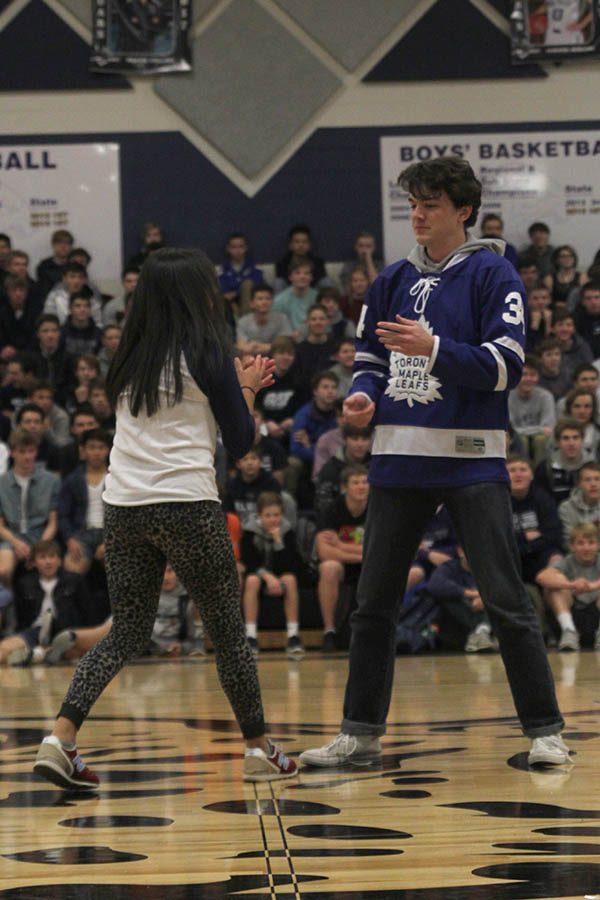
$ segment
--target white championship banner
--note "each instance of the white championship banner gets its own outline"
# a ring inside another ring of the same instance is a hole
[[[89,274],[95,282],[119,281],[121,273],[121,223],[119,145],[114,143],[48,144],[17,145],[0,145],[0,231],[10,235],[13,248],[26,251],[31,257],[30,273],[34,275],[35,267],[40,260],[51,255],[51,234],[58,229],[66,229],[73,234],[76,246],[83,246],[93,256]]]
[[[528,243],[527,228],[534,221],[544,221],[551,229],[552,245],[573,244],[579,256],[579,269],[583,271],[588,267],[600,245],[600,131],[583,129],[570,131],[541,131],[385,136],[380,139],[384,258],[389,263],[405,256],[414,244],[406,193],[396,184],[399,173],[411,163],[457,154],[468,160],[483,185],[483,203],[473,234],[479,235],[479,224],[484,213],[495,212],[503,218],[505,239],[519,248]]]

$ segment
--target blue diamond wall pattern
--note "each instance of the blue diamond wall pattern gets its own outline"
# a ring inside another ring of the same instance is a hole
[[[324,65],[253,0],[235,0],[193,43],[193,72],[157,78],[154,87],[156,93],[181,115],[247,177],[254,177],[282,149],[302,126],[340,86],[340,82]]]

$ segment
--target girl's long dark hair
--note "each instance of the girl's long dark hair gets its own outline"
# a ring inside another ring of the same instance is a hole
[[[218,288],[213,263],[199,250],[164,248],[150,254],[143,265],[126,320],[121,339],[107,375],[107,395],[114,409],[119,398],[127,391],[130,411],[136,417],[142,409],[151,417],[160,407],[159,383],[161,374],[165,369],[169,406],[181,401],[183,388],[180,360],[183,352],[190,371],[202,370],[208,379],[217,372],[230,348],[229,334],[224,315],[223,301]]]

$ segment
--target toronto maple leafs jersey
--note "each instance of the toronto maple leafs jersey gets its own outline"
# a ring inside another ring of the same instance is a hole
[[[369,289],[358,326],[353,381],[349,394],[363,392],[376,402],[375,432],[369,481],[377,486],[450,487],[485,481],[507,481],[505,432],[508,426],[507,395],[520,379],[524,358],[526,312],[524,287],[515,270],[502,256],[502,242],[474,241],[463,244],[441,264],[421,264],[424,254],[421,248],[384,270]],[[411,356],[386,350],[374,333],[379,321],[395,321],[396,314],[419,321],[435,338],[432,356]]]

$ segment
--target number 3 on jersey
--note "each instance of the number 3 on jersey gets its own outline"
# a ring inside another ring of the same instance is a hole
[[[525,335],[526,322],[525,324],[524,305],[520,293],[513,291],[506,296],[504,302],[508,305],[508,309],[503,313],[502,318],[506,323],[517,326],[522,325],[523,333]]]

